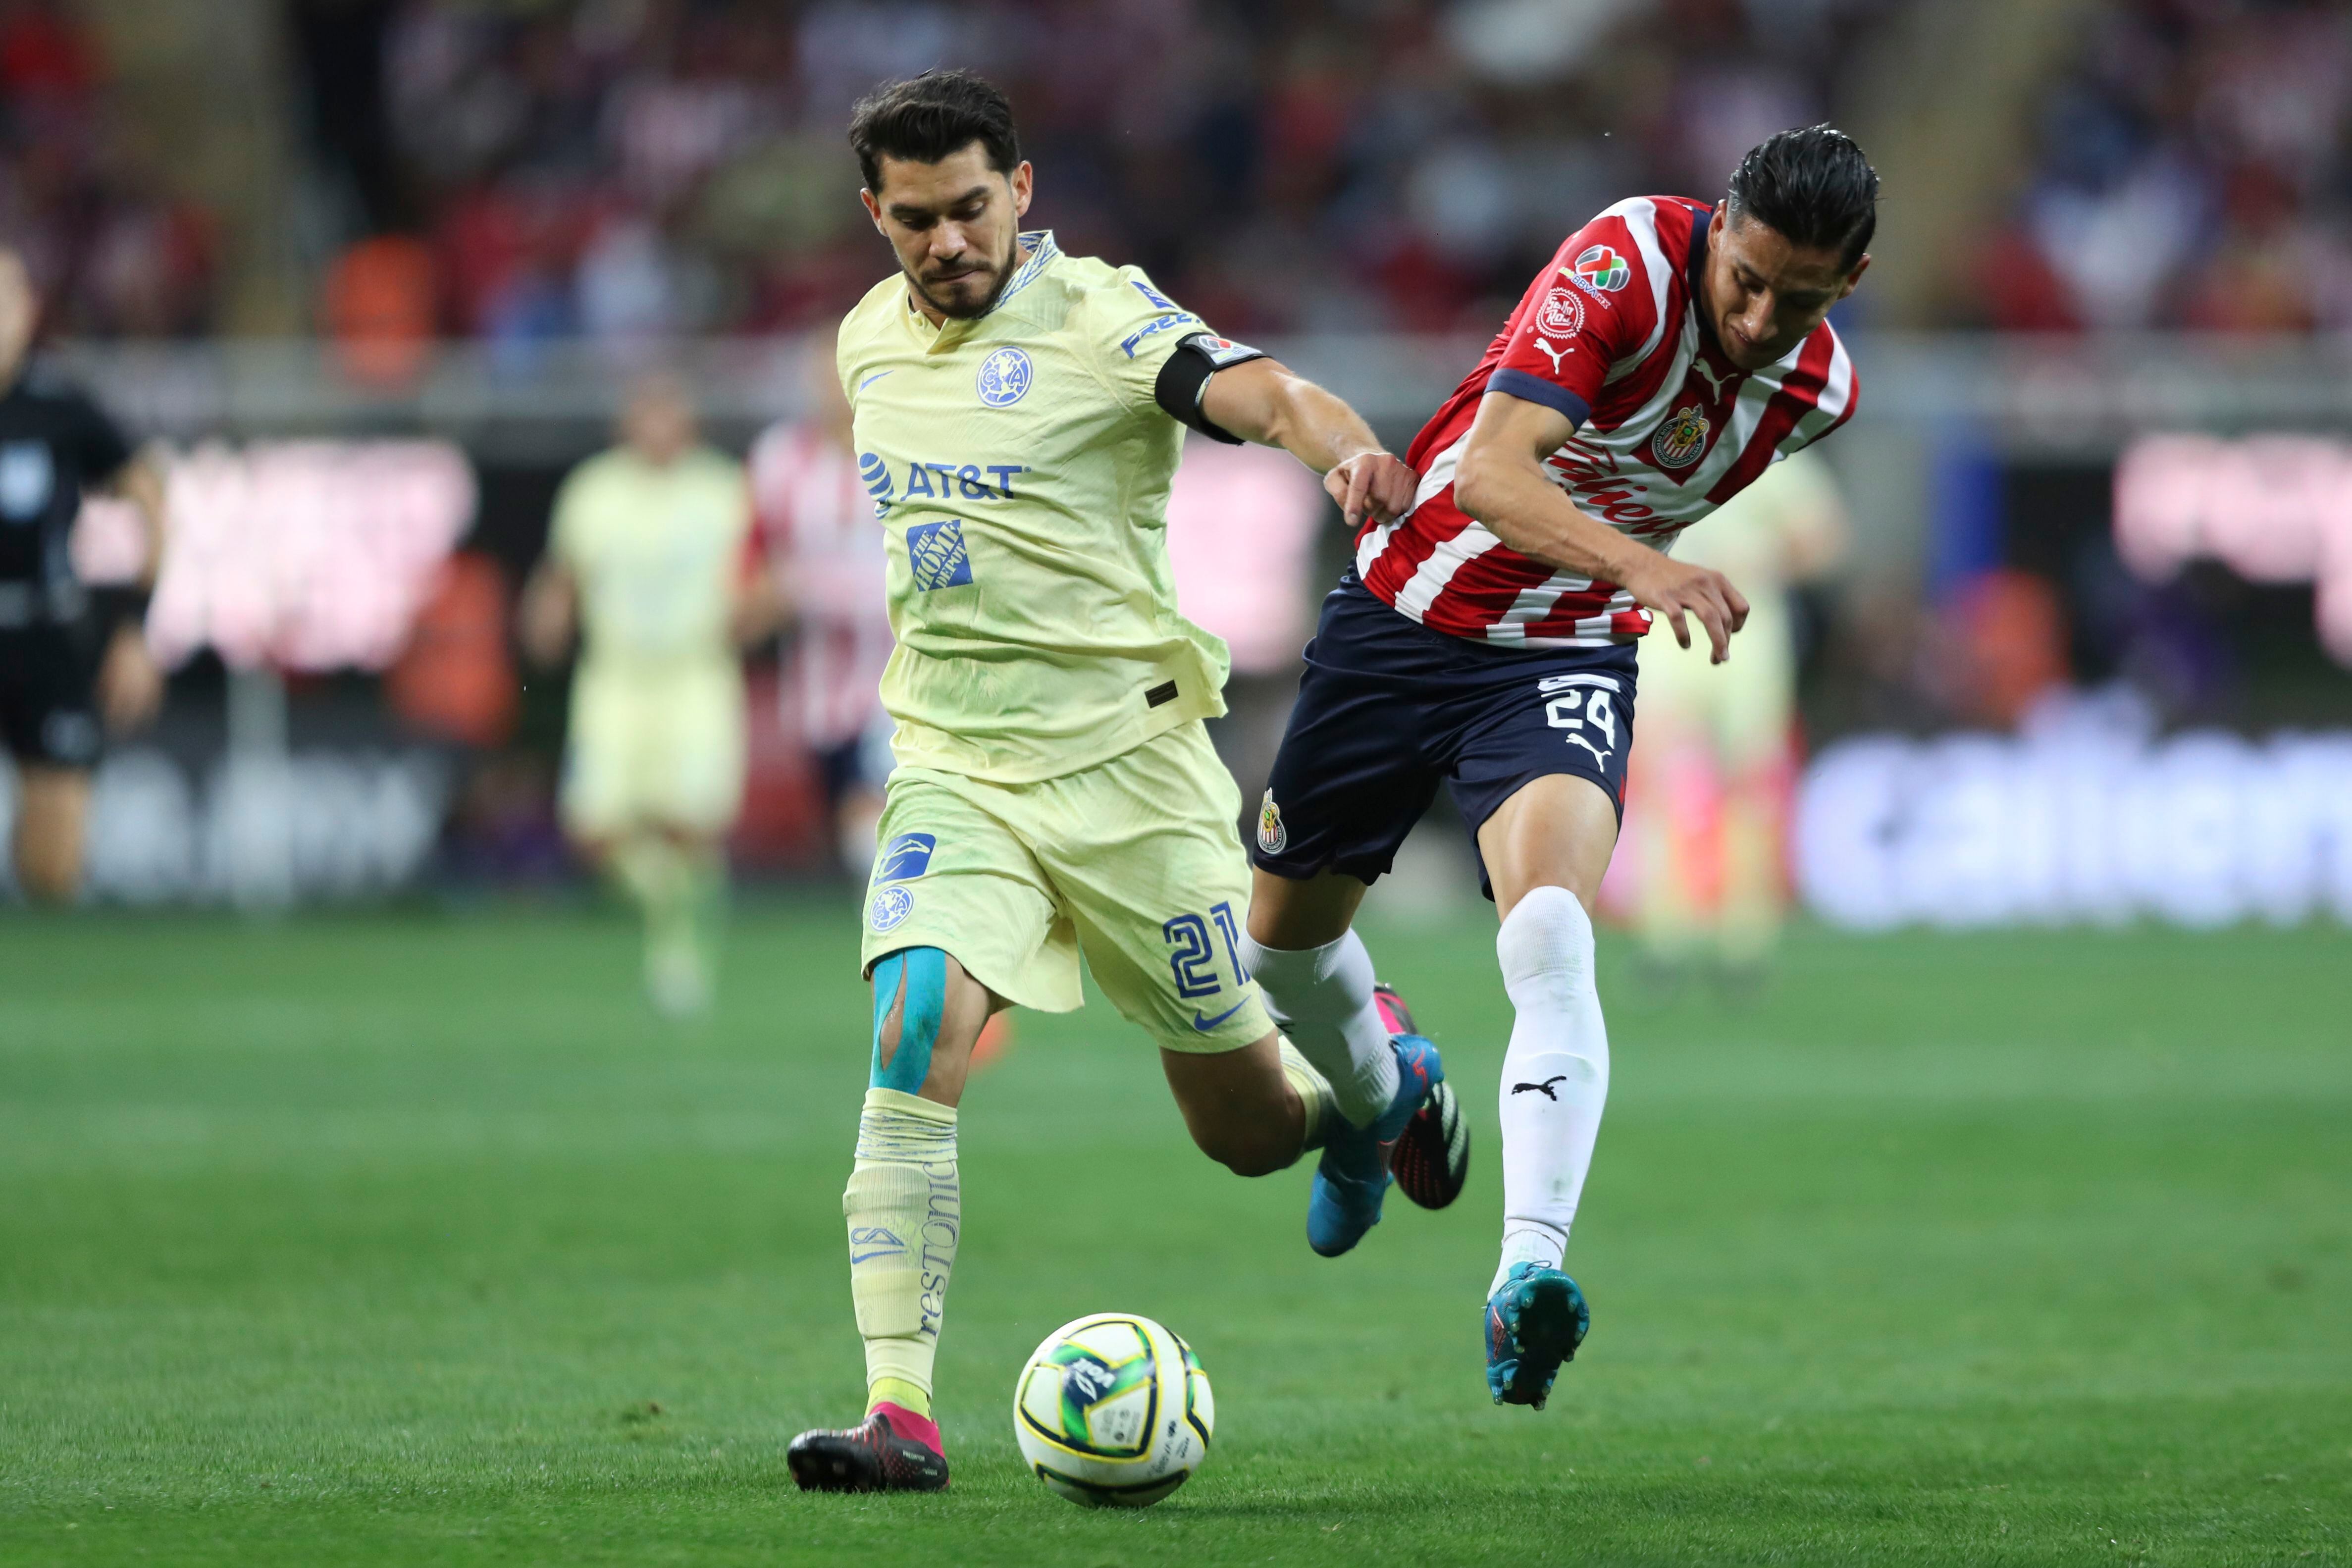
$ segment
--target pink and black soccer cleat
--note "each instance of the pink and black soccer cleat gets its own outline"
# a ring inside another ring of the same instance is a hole
[[[1393,1148],[1390,1167],[1399,1189],[1420,1207],[1443,1209],[1457,1199],[1466,1184],[1471,1140],[1451,1086],[1441,1080],[1433,1086]],[[1419,1034],[1408,1006],[1393,987],[1376,984],[1373,995],[1384,1026],[1392,1036]]]
[[[788,1447],[787,1463],[801,1489],[839,1492],[904,1491],[940,1491],[949,1488],[949,1469],[934,1423],[898,1405],[886,1403],[877,1406],[859,1426],[847,1429],[814,1429],[799,1434]]]

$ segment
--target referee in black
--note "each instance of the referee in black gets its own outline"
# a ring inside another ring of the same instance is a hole
[[[67,903],[79,891],[91,775],[105,731],[132,729],[152,718],[161,703],[162,679],[143,639],[144,611],[163,543],[163,485],[155,469],[135,457],[119,427],[83,394],[28,356],[41,311],[37,293],[20,254],[0,246],[0,737],[16,762],[19,789],[13,849],[16,880],[27,897],[38,902]],[[70,539],[85,489],[103,489],[131,500],[145,524],[149,546],[142,577],[135,587],[93,588],[78,580],[70,556]]]

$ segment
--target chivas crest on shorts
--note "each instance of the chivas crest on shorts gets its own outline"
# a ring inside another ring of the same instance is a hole
[[[1279,854],[1287,847],[1287,833],[1282,819],[1280,809],[1270,789],[1265,794],[1257,826],[1257,842],[1262,851],[1269,855]]]

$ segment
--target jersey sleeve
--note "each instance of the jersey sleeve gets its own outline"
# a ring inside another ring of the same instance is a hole
[[[131,458],[132,447],[118,425],[95,402],[78,390],[66,393],[64,399],[68,431],[80,473],[85,480],[101,483],[115,477]]]
[[[586,464],[569,473],[559,488],[552,506],[546,552],[551,559],[577,574],[586,568],[583,494],[585,488]]]
[[[1612,209],[1570,236],[1530,286],[1513,319],[1511,333],[1485,388],[1553,408],[1580,426],[1588,420],[1614,364],[1639,350],[1651,335],[1657,311],[1641,249],[1626,219]]]
[[[1118,268],[1116,285],[1096,292],[1091,330],[1095,337],[1096,361],[1121,405],[1133,414],[1160,406],[1159,390],[1162,370],[1181,349],[1201,361],[1201,381],[1218,369],[1264,356],[1260,351],[1219,336],[1204,321],[1160,291],[1139,268]]]

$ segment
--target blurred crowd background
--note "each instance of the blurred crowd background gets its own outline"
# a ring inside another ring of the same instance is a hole
[[[1886,177],[1877,264],[1839,319],[1862,366],[1864,416],[1823,453],[1842,548],[1788,583],[1798,695],[1790,766],[1864,737],[1906,737],[1869,833],[1820,878],[1850,884],[1855,860],[1943,830],[1924,779],[1951,775],[1940,737],[2094,735],[2170,764],[2169,736],[2228,736],[2235,768],[2286,768],[2277,739],[2352,728],[2352,524],[2329,475],[2352,416],[2342,361],[2352,304],[2352,5],[2314,0],[0,0],[0,237],[25,254],[48,301],[44,334],[132,428],[178,450],[302,437],[439,443],[466,464],[452,568],[417,586],[408,642],[378,657],[293,658],[183,617],[164,727],[110,767],[172,765],[200,840],[208,767],[232,748],[238,679],[257,669],[282,688],[296,763],[398,759],[426,849],[364,886],[566,877],[551,807],[562,735],[562,687],[514,660],[505,617],[541,549],[556,481],[597,446],[630,371],[656,362],[691,365],[710,437],[740,456],[770,421],[807,419],[810,347],[889,264],[859,211],[842,130],[851,102],[876,81],[949,62],[982,68],[1011,90],[1040,180],[1035,218],[1069,250],[1134,262],[1223,330],[1268,342],[1362,405],[1401,446],[1568,230],[1624,195],[1716,195],[1741,153],[1772,131],[1830,118],[1857,135]],[[755,658],[753,788],[738,858],[783,875],[824,874],[835,843],[792,727],[789,633]],[[1300,635],[1345,543],[1294,490],[1282,533],[1288,618],[1249,608],[1248,628]],[[1254,656],[1227,743],[1249,795],[1293,666]],[[2352,912],[2352,826],[2311,805],[2316,901],[2340,860],[2341,909]],[[1935,918],[1944,883],[1929,879],[1853,918]],[[2119,511],[2117,477],[2148,444],[2168,478]],[[215,486],[203,537],[252,537]],[[2093,910],[2036,887],[1993,913]]]

